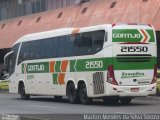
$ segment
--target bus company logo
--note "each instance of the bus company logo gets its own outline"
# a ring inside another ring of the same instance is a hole
[[[40,65],[36,64],[38,65],[28,65],[27,67],[27,71],[30,72],[43,71],[45,70],[45,68],[43,64],[38,64]]]
[[[28,73],[48,73],[49,71],[49,63],[47,62],[43,62],[41,63],[34,63],[22,64],[22,73],[25,73],[23,74]]]
[[[144,29],[114,29],[113,31],[113,35],[112,35],[114,43],[115,42],[127,42],[125,41],[130,42],[141,42],[145,43],[151,41],[149,40],[153,39],[153,34],[152,36],[153,31],[149,31]]]
[[[121,77],[122,79],[127,78],[140,77],[144,76],[144,73],[137,72],[131,73],[129,73],[123,72]]]
[[[141,34],[137,33],[139,34],[126,33],[114,33],[113,36],[113,38],[129,38],[140,39],[141,38]]]

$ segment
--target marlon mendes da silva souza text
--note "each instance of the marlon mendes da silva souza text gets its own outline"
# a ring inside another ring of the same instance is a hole
[[[85,120],[160,120],[160,114],[85,114],[83,115],[84,119]]]

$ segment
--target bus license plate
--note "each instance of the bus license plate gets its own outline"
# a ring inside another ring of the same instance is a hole
[[[131,92],[139,92],[139,88],[131,88]]]

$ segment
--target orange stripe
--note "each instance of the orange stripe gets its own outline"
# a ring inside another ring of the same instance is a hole
[[[78,34],[80,30],[80,28],[76,28],[72,31],[72,35]]]
[[[144,30],[141,29],[141,32],[144,34],[145,38],[143,42],[144,44],[146,42],[148,37],[144,31]]]
[[[68,60],[64,60],[63,62],[62,60],[61,69],[62,72],[66,72],[66,71],[68,64]]]
[[[65,73],[59,73],[58,80],[59,84],[65,84],[64,77],[65,79]]]
[[[53,62],[50,62],[50,71],[52,74],[55,70],[54,71],[55,61],[51,61]]]

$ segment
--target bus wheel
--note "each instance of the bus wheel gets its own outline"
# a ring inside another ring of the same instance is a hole
[[[60,101],[62,98],[62,96],[54,96],[56,101]]]
[[[87,93],[87,91],[85,83],[81,83],[83,84],[80,84],[79,90],[80,102],[83,104],[88,104],[92,102],[92,99],[90,98],[88,98]]]
[[[28,100],[30,97],[30,95],[27,95],[25,92],[25,87],[23,83],[21,83],[19,87],[19,93],[21,97],[22,100]]]
[[[103,100],[104,103],[108,105],[114,105],[118,104],[119,100],[118,97],[104,97]]]
[[[78,102],[77,91],[75,88],[75,85],[73,83],[69,83],[68,87],[67,88],[67,93],[68,99],[71,104],[76,104]]]
[[[130,103],[132,99],[133,98],[127,97],[123,97],[125,98],[120,98],[121,103],[124,105],[126,105],[130,104]]]

